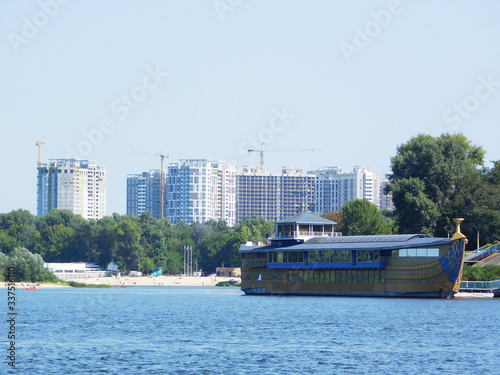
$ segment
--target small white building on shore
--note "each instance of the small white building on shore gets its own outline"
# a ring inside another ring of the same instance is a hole
[[[77,262],[75,263],[45,263],[45,268],[52,272],[57,277],[63,280],[67,279],[84,278],[92,277],[111,276],[111,271],[106,271],[94,263]]]

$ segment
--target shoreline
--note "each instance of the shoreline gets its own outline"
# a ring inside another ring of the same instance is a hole
[[[113,276],[109,277],[85,278],[68,279],[63,281],[72,281],[84,284],[101,284],[113,286],[119,286],[124,285],[128,287],[139,286],[160,286],[158,287],[171,286],[212,287],[222,281],[228,281],[233,280],[241,284],[241,279],[238,277],[223,277],[219,276],[207,277],[175,276],[162,276],[164,275],[152,278],[147,276],[135,277],[123,276],[119,278]],[[16,289],[23,289],[34,285],[41,289],[72,288],[72,286],[66,285],[47,283],[16,282],[15,285]],[[5,283],[1,283],[0,288],[6,288]]]
[[[72,281],[87,284],[101,284],[115,286],[119,286],[123,285],[128,286],[195,286],[199,287],[210,286],[216,286],[216,284],[222,281],[227,281],[234,280],[238,282],[241,282],[240,278],[234,277],[222,277],[218,276],[208,277],[180,276],[162,276],[151,277],[145,276],[138,277],[122,276],[118,278],[113,276],[109,277],[70,279],[65,281]]]

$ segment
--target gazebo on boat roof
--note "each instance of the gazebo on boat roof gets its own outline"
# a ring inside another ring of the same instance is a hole
[[[305,238],[321,236],[335,237],[341,234],[334,231],[334,226],[338,223],[319,216],[309,211],[307,211],[283,220],[277,221],[275,225],[275,238]]]

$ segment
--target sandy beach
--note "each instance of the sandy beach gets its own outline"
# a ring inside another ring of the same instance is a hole
[[[241,278],[231,277],[204,277],[158,276],[153,278],[145,276],[143,277],[135,277],[123,276],[119,278],[113,277],[86,278],[70,279],[65,281],[73,281],[86,284],[104,284],[114,286],[118,286],[122,285],[129,286],[194,286],[198,287],[213,286],[222,281],[228,281],[233,280],[239,283]],[[24,283],[17,282],[15,285],[16,289],[26,288],[36,284],[39,289],[60,288],[70,288],[70,286],[46,283],[37,284],[22,282]],[[5,288],[4,283],[0,283],[0,287]]]
[[[128,286],[196,286],[200,287],[207,286],[213,286],[222,281],[234,280],[240,283],[240,278],[231,277],[205,277],[173,276],[158,276],[153,278],[145,276],[141,277],[135,277],[123,276],[119,278],[113,277],[105,277],[81,279],[72,279],[67,281],[74,281],[87,284],[105,284],[113,286],[125,285]]]

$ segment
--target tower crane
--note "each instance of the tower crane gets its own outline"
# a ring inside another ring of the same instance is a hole
[[[254,149],[250,149],[246,150],[250,153],[253,152],[258,152],[260,156],[260,171],[264,173],[264,151],[266,152],[287,151],[311,151],[320,150],[318,149],[310,149],[306,148],[302,149],[276,149],[264,150],[264,143],[261,143],[261,147],[260,150]]]
[[[142,153],[152,155],[160,156],[161,161],[160,180],[160,219],[163,219],[164,215],[164,208],[163,210],[164,202],[164,160],[165,158],[169,158],[172,156],[161,153],[156,153],[143,151],[139,151],[133,150],[133,153]]]
[[[42,139],[38,138],[40,139],[36,142],[36,146],[38,147],[38,164],[39,166],[42,162],[42,145],[47,143],[40,140]]]

